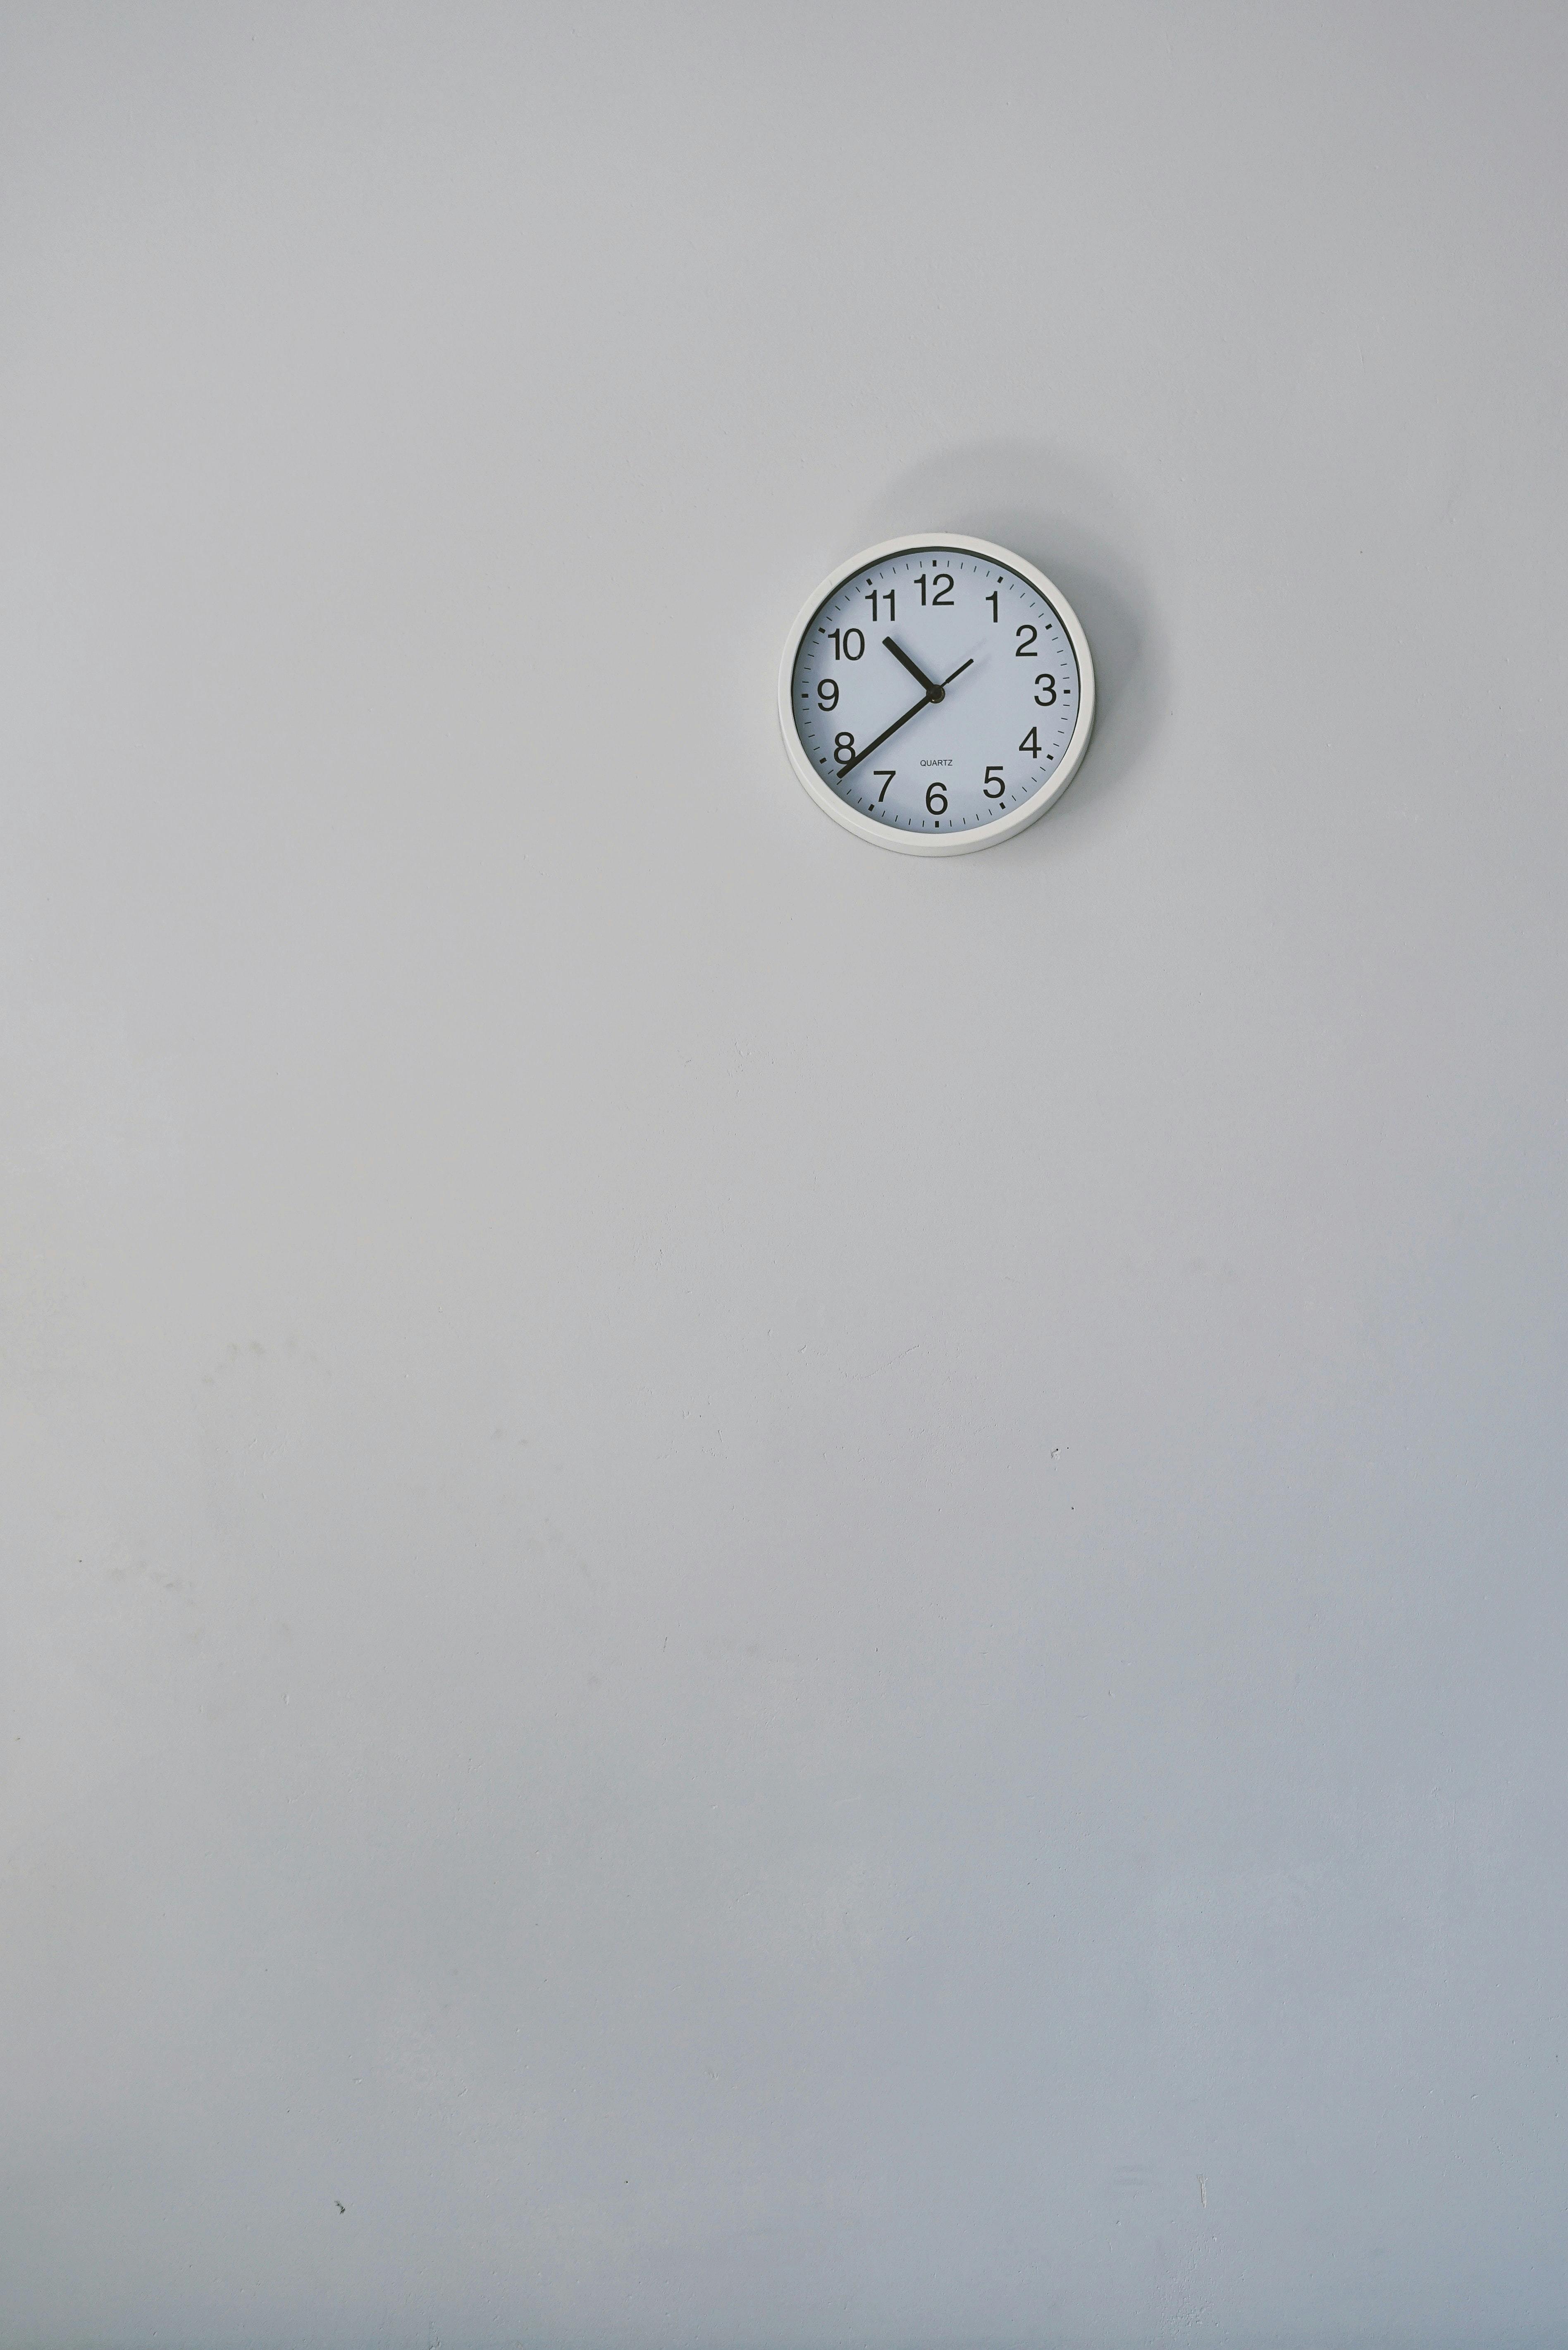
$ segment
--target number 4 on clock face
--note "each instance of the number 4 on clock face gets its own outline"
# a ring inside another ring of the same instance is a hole
[[[1084,756],[1092,733],[1095,701],[1094,666],[1082,628],[1062,591],[1023,558],[988,542],[939,535],[890,541],[840,567],[805,606],[786,644],[779,684],[780,716],[791,764],[816,805],[862,838],[915,854],[945,855],[991,846],[1026,827],[1061,795]]]

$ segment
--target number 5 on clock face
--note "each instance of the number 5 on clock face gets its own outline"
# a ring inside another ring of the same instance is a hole
[[[812,798],[845,827],[879,845],[918,854],[950,854],[992,845],[1033,823],[1065,789],[1087,749],[1095,715],[1094,670],[1088,644],[1071,606],[1049,579],[1022,558],[987,542],[948,535],[903,538],[875,547],[834,573],[802,609],[786,644],[779,681],[780,717],[790,761]]]

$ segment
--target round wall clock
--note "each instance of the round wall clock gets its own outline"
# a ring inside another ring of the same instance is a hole
[[[1064,792],[1087,749],[1095,712],[1094,669],[1087,640],[1068,602],[1044,575],[1017,556],[982,540],[940,534],[899,538],[872,548],[832,574],[804,608],[787,639],[780,672],[778,706],[785,743],[794,771],[818,806],[857,836],[889,848],[926,855],[960,853],[993,845],[1032,824]]]

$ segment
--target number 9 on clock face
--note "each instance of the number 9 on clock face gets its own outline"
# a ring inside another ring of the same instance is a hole
[[[1023,559],[986,542],[950,535],[900,539],[873,548],[831,576],[804,608],[786,643],[779,681],[780,718],[791,763],[813,799],[846,828],[882,846],[919,854],[951,854],[994,845],[1034,821],[1067,786],[1087,747],[1094,720],[1094,665],[1083,629],[1060,589]]]

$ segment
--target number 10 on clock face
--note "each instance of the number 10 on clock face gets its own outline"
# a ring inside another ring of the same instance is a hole
[[[1064,789],[1086,749],[1094,716],[1094,669],[1084,632],[1061,591],[1023,559],[982,541],[943,536],[898,540],[873,549],[833,575],[803,610],[786,645],[779,688],[781,723],[792,764],[814,800],[846,827],[884,846],[926,854],[948,854],[992,845],[1032,823]]]

